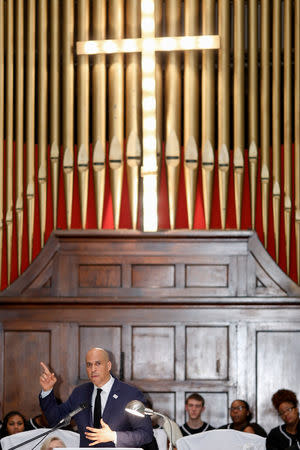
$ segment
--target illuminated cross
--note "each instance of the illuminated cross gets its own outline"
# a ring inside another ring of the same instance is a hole
[[[92,41],[81,41],[77,42],[77,55],[95,54],[132,53],[141,52],[142,60],[142,82],[143,140],[143,164],[141,170],[141,175],[143,179],[143,217],[144,231],[157,231],[158,225],[157,202],[157,164],[156,121],[155,75],[155,51],[176,51],[210,49],[217,49],[221,46],[219,36],[214,35],[200,36],[166,37],[155,37],[155,0],[141,0],[141,38],[129,39],[96,40]]]

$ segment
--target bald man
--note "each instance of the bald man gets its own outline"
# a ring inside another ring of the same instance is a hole
[[[40,405],[51,427],[55,425],[63,418],[83,403],[87,403],[90,407],[81,411],[74,416],[80,435],[80,447],[94,446],[99,447],[140,447],[151,442],[153,438],[153,431],[150,417],[138,418],[124,411],[128,402],[132,400],[138,400],[145,402],[143,394],[136,388],[120,381],[111,375],[111,362],[107,353],[104,349],[95,347],[89,350],[86,355],[86,370],[90,382],[79,385],[75,388],[66,402],[58,405],[54,397],[53,388],[57,380],[57,378],[42,361],[41,366],[40,384],[42,388],[40,395]],[[101,388],[99,393],[100,401],[96,400],[98,388]],[[98,422],[95,416],[99,418],[99,423],[94,424],[94,418]]]

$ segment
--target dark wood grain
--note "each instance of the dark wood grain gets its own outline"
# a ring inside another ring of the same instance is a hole
[[[90,347],[101,346],[111,353],[114,374],[137,386],[149,394],[155,408],[182,423],[186,420],[184,405],[185,397],[193,392],[201,392],[206,400],[206,410],[203,418],[217,427],[228,421],[228,405],[237,397],[248,400],[256,417],[268,428],[273,420],[271,402],[266,396],[264,372],[268,371],[269,351],[277,353],[272,360],[273,390],[284,386],[300,391],[299,377],[285,377],[286,370],[300,371],[300,356],[295,347],[300,331],[300,289],[277,266],[261,245],[253,232],[228,232],[184,231],[149,233],[126,231],[55,231],[44,249],[32,264],[0,297],[0,375],[2,382],[0,388],[2,417],[10,409],[20,408],[28,417],[39,413],[38,395],[39,389],[39,364],[41,359],[50,364],[59,378],[54,392],[65,401],[76,384],[86,382],[85,353]],[[285,347],[288,342],[292,344],[291,363]],[[285,386],[287,379],[291,385]]]

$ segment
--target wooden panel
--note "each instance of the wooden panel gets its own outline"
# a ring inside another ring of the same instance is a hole
[[[132,378],[136,380],[141,379],[147,379],[151,380],[160,379],[174,379],[175,369],[174,365],[175,357],[175,329],[171,327],[133,327],[132,332]]]
[[[116,376],[120,376],[121,350],[121,326],[108,326],[104,327],[98,326],[81,326],[79,329],[79,347],[80,351],[78,356],[79,360],[78,366],[80,371],[79,378],[84,380],[87,379],[85,359],[85,355],[90,348],[97,347],[103,348],[109,352],[112,363],[112,371]]]
[[[186,287],[228,287],[228,265],[206,265],[202,264],[200,265],[186,265]]]
[[[151,399],[153,406],[153,410],[165,415],[173,419],[175,418],[175,394],[172,392],[148,392],[147,395]]]
[[[124,352],[126,367],[126,381],[136,385],[151,395],[155,408],[160,412],[170,414],[180,424],[184,422],[184,400],[185,396],[200,389],[206,400],[207,410],[203,417],[216,426],[227,423],[226,411],[229,403],[236,398],[248,399],[255,415],[256,389],[256,367],[259,375],[257,398],[259,421],[266,428],[270,427],[265,421],[271,416],[273,427],[277,420],[270,401],[271,393],[280,387],[292,387],[298,394],[300,387],[295,377],[300,365],[297,359],[297,345],[300,331],[300,319],[292,325],[298,313],[297,308],[269,309],[227,307],[185,308],[152,307],[134,308],[114,308],[109,306],[102,308],[61,308],[57,307],[1,310],[1,316],[6,318],[3,333],[26,333],[36,329],[37,335],[41,332],[49,333],[51,352],[50,360],[54,370],[62,381],[58,392],[64,401],[78,382],[80,363],[81,376],[85,379],[84,357],[87,349],[94,345],[103,345],[114,354],[116,362],[120,359],[120,351]],[[224,379],[218,378],[211,360],[211,352],[216,363],[216,350],[203,339],[204,335],[213,336],[214,346],[222,336],[221,355],[230,354],[230,376]],[[38,413],[37,393],[39,388],[36,378],[28,390],[23,385],[23,396],[26,400],[27,416],[35,409],[34,414]],[[273,359],[281,361],[282,371],[276,370],[278,384],[269,389],[268,384],[273,366]],[[199,354],[191,354],[191,347],[195,345],[195,338],[202,339],[203,353],[198,363]],[[14,390],[16,370],[8,377],[1,372],[1,376]],[[33,373],[30,360],[21,361],[27,375]],[[256,360],[256,335],[259,348],[262,341],[267,357],[259,353]],[[32,340],[32,347],[21,350],[33,355],[36,351],[37,340]],[[38,369],[40,359],[48,353],[42,348],[34,365]],[[177,365],[183,366],[183,375],[188,371],[198,377],[184,378]],[[0,354],[8,347],[1,341]],[[50,322],[56,319],[62,323],[58,325]],[[187,329],[192,339],[186,341]],[[295,336],[295,341],[288,339],[290,335]],[[7,359],[3,358],[3,369]],[[267,319],[269,328],[264,327]]]
[[[174,265],[132,265],[132,287],[145,288],[158,288],[175,287],[175,269]]]
[[[202,420],[208,423],[217,428],[229,422],[230,418],[228,412],[228,392],[197,392],[204,398],[205,402],[205,409],[201,416]],[[187,397],[194,392],[185,393]],[[185,414],[185,421],[189,420],[188,419],[187,414]]]
[[[77,384],[85,380],[85,353],[92,346],[101,346],[113,353],[114,373],[152,395],[155,409],[175,418],[179,424],[184,422],[184,397],[190,392],[201,390],[207,400],[207,409],[203,417],[216,426],[227,423],[227,404],[236,398],[246,398],[254,410],[257,401],[258,421],[268,429],[270,422],[277,423],[270,401],[271,394],[279,387],[292,387],[299,393],[294,374],[299,373],[300,363],[295,342],[288,339],[289,333],[300,333],[300,290],[278,268],[252,232],[228,232],[182,231],[152,234],[123,231],[73,231],[67,232],[57,231],[48,241],[44,249],[25,272],[0,296],[0,307],[3,332],[0,325],[0,378],[5,385],[0,393],[1,398],[8,399],[17,385],[24,405],[24,411],[28,417],[39,412],[36,394],[39,388],[33,369],[38,370],[41,357],[47,357],[61,382],[57,387],[57,392],[64,401]],[[23,372],[33,383],[21,387],[16,369],[13,374],[7,362],[7,348],[16,348],[17,337],[6,346],[5,333],[20,333],[21,351],[12,355],[13,359],[20,360]],[[276,370],[278,386],[266,384],[275,354],[283,371]],[[22,333],[32,333],[37,336],[26,349]],[[49,336],[45,342],[39,339],[40,332]],[[32,361],[23,356],[26,352],[31,355]],[[286,336],[282,340],[277,337],[279,332]],[[7,408],[2,405],[2,417]],[[124,361],[124,371],[119,360]]]
[[[53,289],[53,296],[62,296],[71,295],[76,296],[78,291],[78,268],[77,257],[71,254],[61,254],[57,259],[57,264],[54,269],[52,279]]]
[[[47,365],[51,360],[51,331],[16,331],[4,331],[4,390],[3,407],[6,412],[20,408],[23,414],[36,413],[37,407],[33,405],[38,403],[37,395],[39,388],[40,361],[44,361]]]
[[[0,295],[0,304],[6,304],[8,298],[13,298],[14,304],[42,304],[47,297],[47,303],[73,304],[84,303],[102,304],[107,302],[130,305],[134,303],[169,304],[201,304],[206,303],[231,304],[252,303],[252,299],[262,305],[282,302],[282,297],[288,297],[289,304],[299,304],[300,288],[281,271],[260,243],[255,233],[246,231],[232,232],[182,231],[150,233],[131,232],[127,230],[113,231],[73,230],[71,231],[56,231],[47,242],[44,249],[25,272]]]
[[[186,327],[186,379],[226,379],[228,376],[228,327],[206,327],[201,326],[197,327]]]
[[[298,330],[288,331],[289,330],[276,331],[276,329],[268,331],[261,331],[257,332],[257,412],[258,422],[262,422],[268,431],[282,422],[277,415],[272,405],[271,400],[272,395],[279,389],[284,388],[294,390],[299,397],[300,385],[299,378],[300,356],[299,348],[300,338],[300,326]]]
[[[79,265],[79,287],[98,288],[117,288],[121,286],[121,278],[122,280],[121,271],[121,265],[97,265]]]

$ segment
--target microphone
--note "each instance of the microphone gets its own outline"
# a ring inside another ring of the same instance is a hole
[[[73,417],[74,416],[85,409],[89,407],[88,403],[86,402],[79,405],[76,409],[72,411],[62,419],[61,419],[57,425],[58,426],[63,424],[65,425],[69,425],[70,422]]]
[[[82,404],[78,407],[72,411],[59,422],[53,428],[47,429],[47,431],[41,434],[37,435],[10,448],[9,450],[16,450],[16,449],[37,439],[46,437],[49,434],[55,430],[61,428],[66,425],[70,425],[71,418],[83,410],[91,406],[86,402]],[[41,442],[42,441],[39,441],[37,445]],[[32,448],[34,449],[36,446]]]

